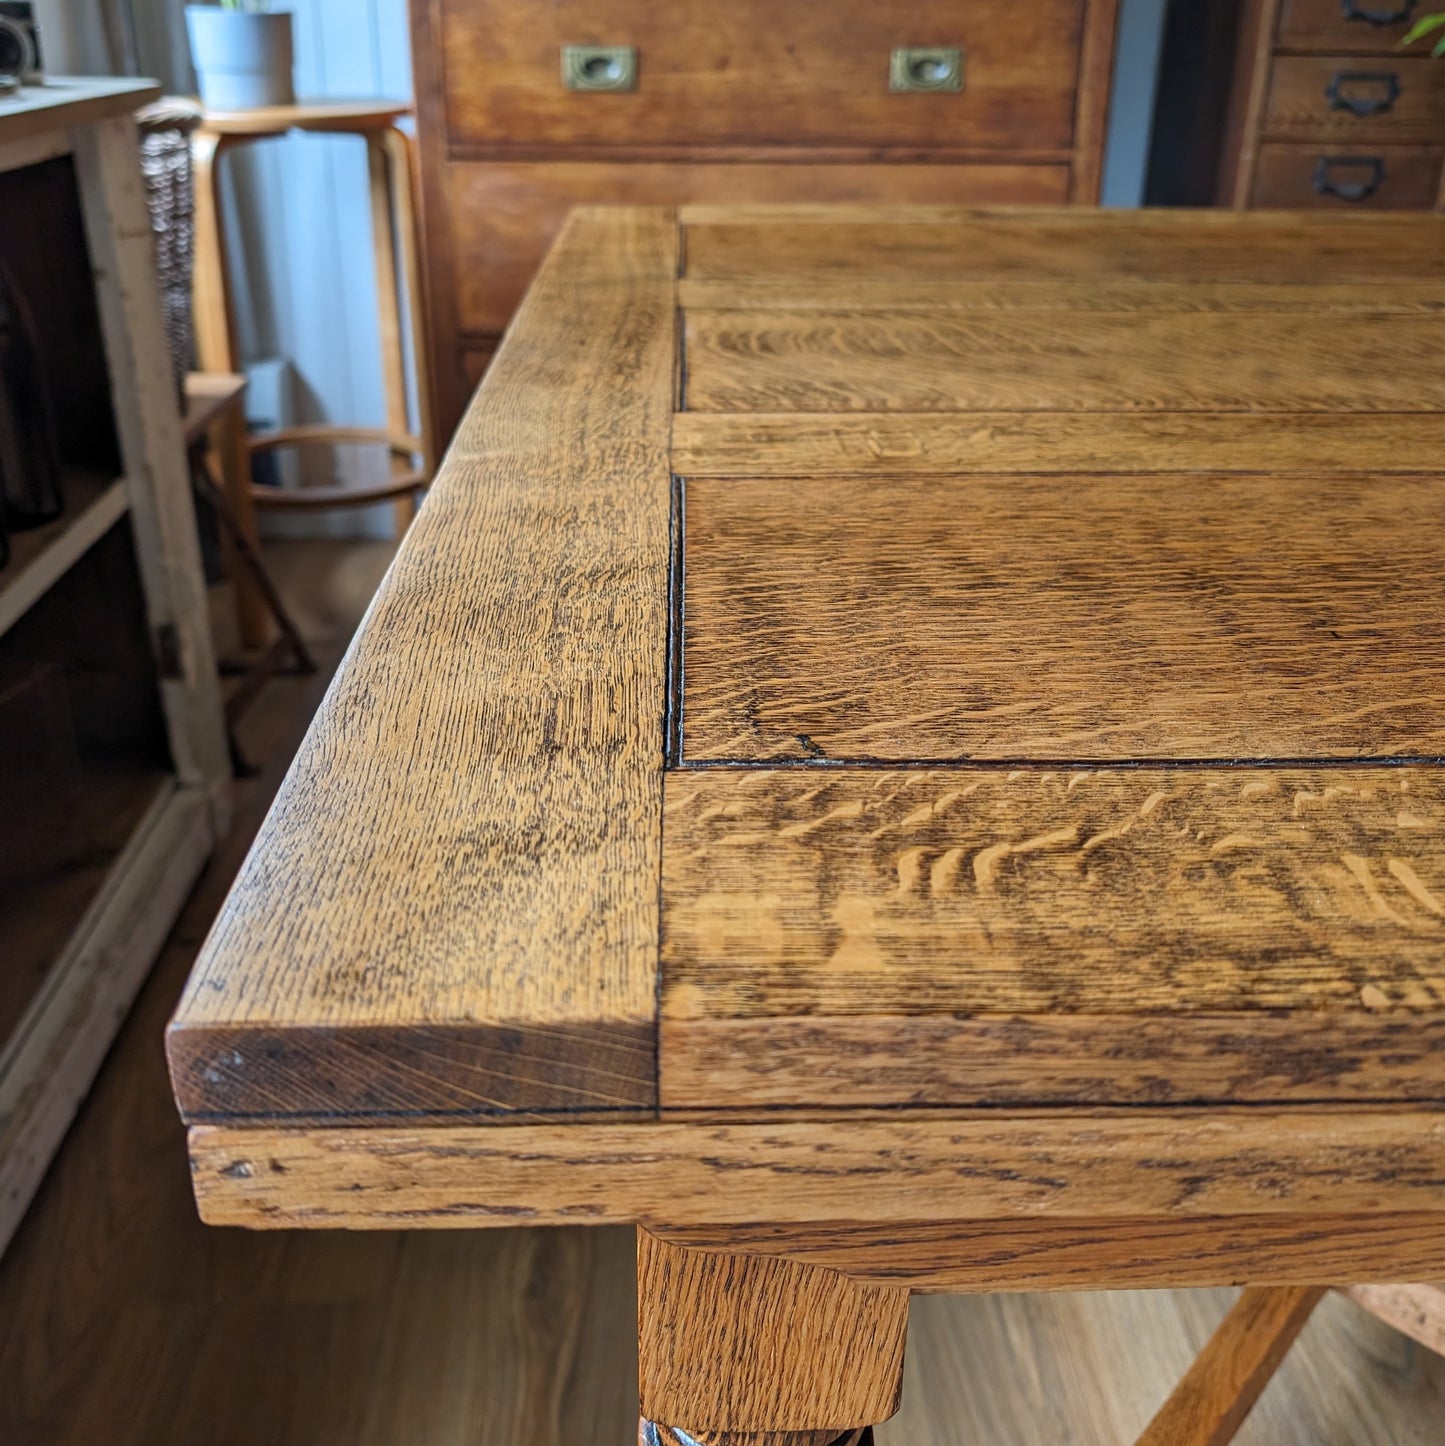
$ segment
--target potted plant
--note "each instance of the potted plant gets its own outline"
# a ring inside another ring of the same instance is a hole
[[[267,0],[221,0],[216,4],[194,4],[186,6],[186,19],[192,57],[203,103],[211,110],[243,110],[294,103],[292,14],[268,11]]]

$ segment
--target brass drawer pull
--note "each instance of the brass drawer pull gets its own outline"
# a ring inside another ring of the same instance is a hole
[[[1402,92],[1398,74],[1391,72],[1366,72],[1340,71],[1335,73],[1324,91],[1332,111],[1344,110],[1356,117],[1362,118],[1389,112]]]
[[[956,48],[916,48],[898,47],[891,52],[889,90],[895,92],[960,92],[963,88],[963,52]]]
[[[1369,8],[1361,4],[1359,0],[1342,0],[1343,13],[1347,20],[1359,20],[1376,27],[1382,27],[1402,23],[1410,18],[1415,8],[1416,0],[1402,0],[1401,4],[1392,8]]]
[[[570,90],[589,92],[629,92],[635,90],[637,74],[637,51],[633,46],[564,45],[561,50],[561,73],[563,84]]]
[[[1363,201],[1375,193],[1386,177],[1384,161],[1379,156],[1320,156],[1316,163],[1313,180],[1314,191],[1321,196],[1332,196],[1348,202]],[[1359,174],[1360,179],[1345,179],[1339,172]]]

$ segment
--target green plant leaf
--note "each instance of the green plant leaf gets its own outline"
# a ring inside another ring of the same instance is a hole
[[[1423,16],[1412,26],[1399,43],[1400,48],[1408,46],[1435,30],[1445,26],[1445,12],[1436,12]]]

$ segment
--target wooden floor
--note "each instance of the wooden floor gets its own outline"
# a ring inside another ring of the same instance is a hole
[[[265,771],[240,787],[238,831],[204,876],[0,1270],[0,1442],[7,1446],[534,1446],[622,1446],[635,1440],[634,1294],[631,1232],[608,1230],[256,1235],[202,1228],[190,1207],[182,1131],[170,1105],[160,1034],[203,935],[325,684],[316,679],[271,682],[242,724],[241,744]],[[1228,1307],[1231,1291],[919,1299],[914,1306],[904,1411],[878,1433],[880,1446],[1117,1446],[1132,1440]],[[1445,1363],[1336,1298],[1327,1298],[1237,1440],[1244,1446],[1433,1446],[1445,1441]],[[271,548],[280,581],[327,670],[334,666],[388,557],[386,544],[302,543]]]

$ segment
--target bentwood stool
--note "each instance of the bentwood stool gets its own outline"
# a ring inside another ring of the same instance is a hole
[[[231,148],[296,132],[359,135],[367,145],[370,201],[387,416],[384,428],[330,424],[286,427],[250,437],[250,450],[345,443],[382,444],[390,450],[391,474],[382,484],[288,489],[253,488],[252,497],[261,508],[309,509],[366,505],[389,499],[396,503],[398,532],[403,531],[414,509],[414,497],[429,484],[435,467],[434,431],[423,400],[415,433],[408,416],[405,364],[408,349],[417,369],[417,396],[428,397],[428,358],[419,274],[414,150],[410,138],[397,124],[411,109],[400,101],[297,103],[242,112],[207,111],[194,136],[196,251],[194,293],[198,359],[202,371],[234,373],[239,370],[233,297],[218,192],[220,158]]]

